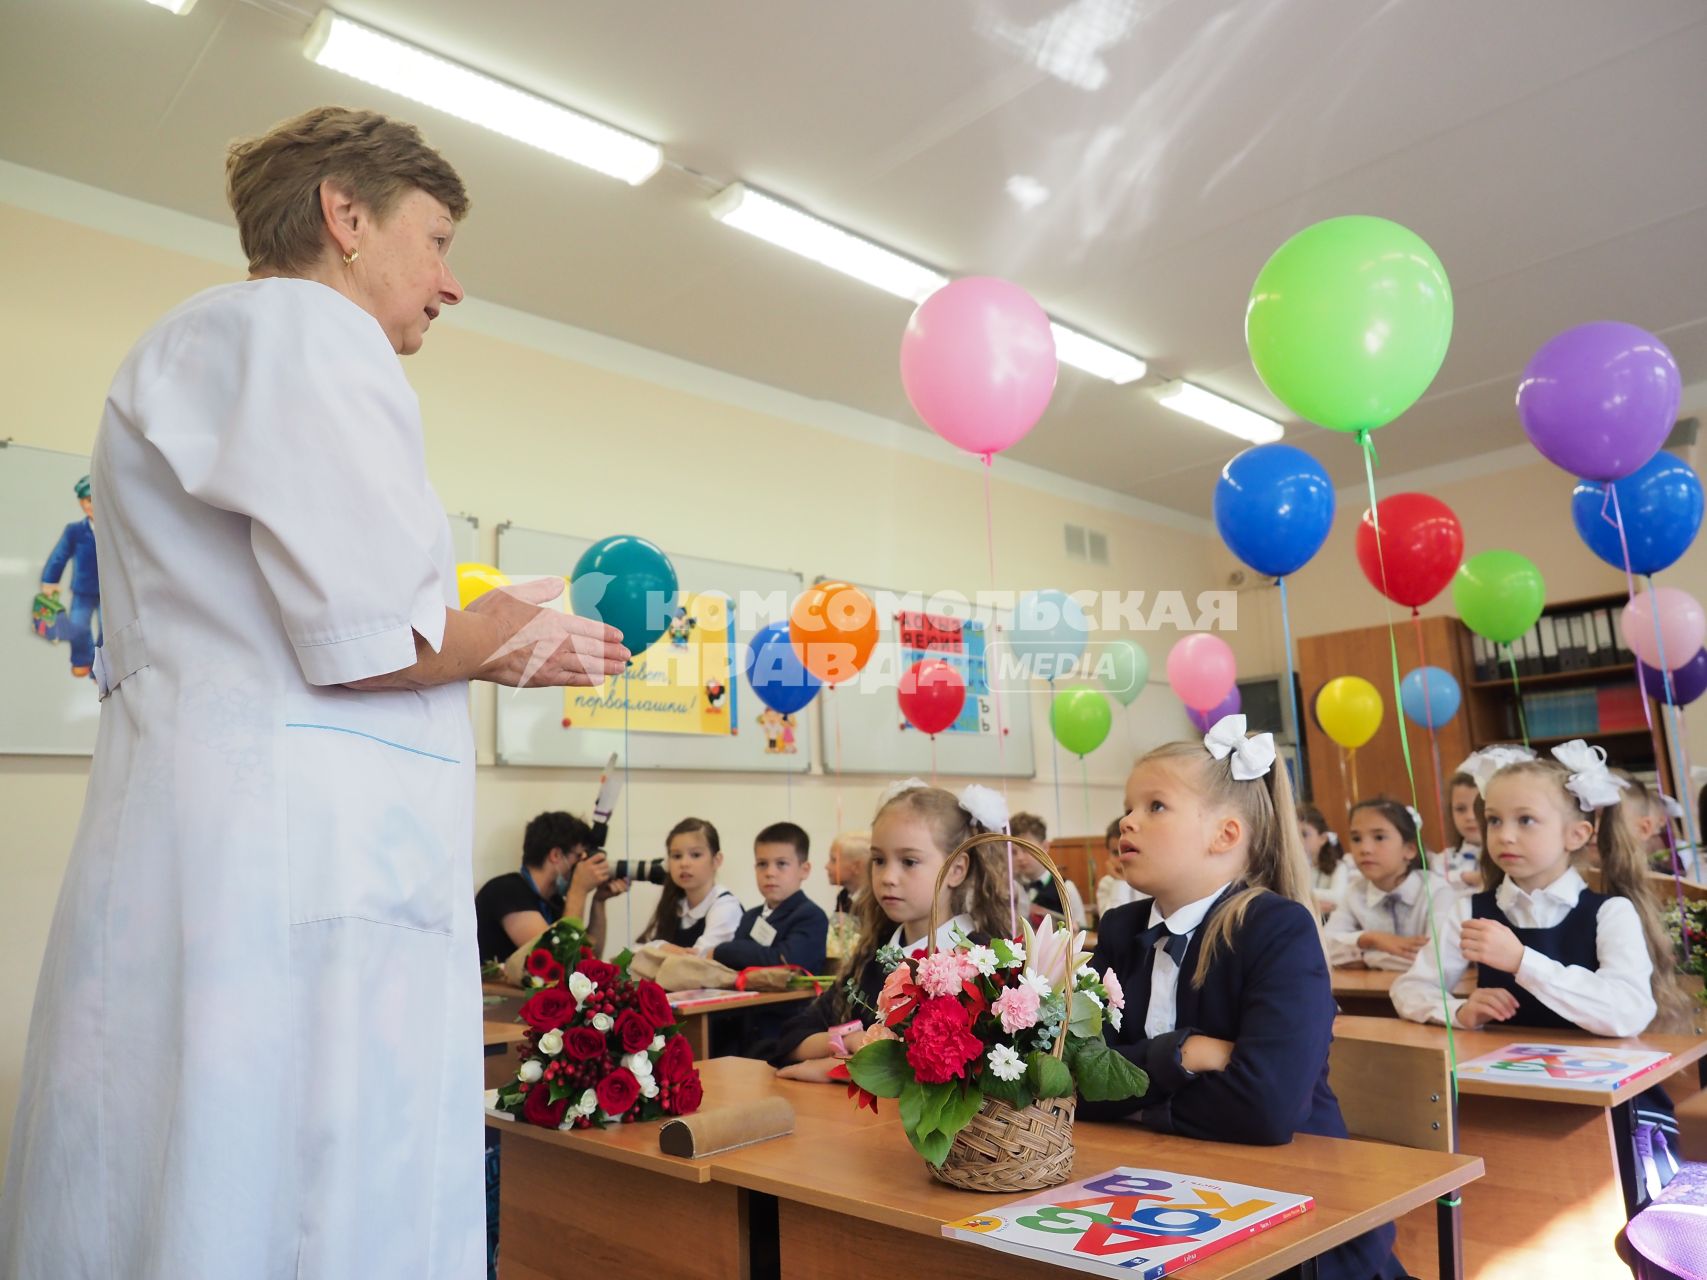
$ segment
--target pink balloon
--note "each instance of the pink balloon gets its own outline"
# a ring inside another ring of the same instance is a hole
[[[919,418],[950,443],[987,458],[1022,439],[1042,415],[1051,398],[1057,375],[1057,359],[1049,319],[1027,292],[1012,283],[994,277],[970,277],[952,282],[934,293],[914,311],[901,340],[900,369],[904,389]]]
[[[1620,627],[1627,646],[1645,663],[1656,670],[1681,668],[1693,659],[1707,638],[1707,614],[1696,600],[1686,592],[1671,587],[1661,587],[1636,594],[1622,612]]]
[[[1227,698],[1235,683],[1236,669],[1233,652],[1225,642],[1212,633],[1200,632],[1186,635],[1173,646],[1166,663],[1168,681],[1174,692],[1188,708],[1202,712],[1216,708]]]

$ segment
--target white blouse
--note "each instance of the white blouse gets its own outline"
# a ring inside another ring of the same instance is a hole
[[[1553,1010],[1590,1034],[1615,1038],[1643,1032],[1658,1011],[1651,989],[1652,966],[1638,913],[1627,898],[1612,895],[1601,905],[1596,916],[1597,971],[1564,964],[1526,946],[1515,981]],[[1495,901],[1512,925],[1519,928],[1551,928],[1564,921],[1587,885],[1575,870],[1569,870],[1550,885],[1529,894],[1506,878],[1495,892]],[[1403,1017],[1417,1022],[1444,1021],[1440,976],[1432,948],[1424,948],[1408,971],[1395,980],[1390,993],[1396,1010]],[[1460,917],[1455,913],[1440,923],[1439,949],[1448,993],[1458,985],[1468,967],[1460,948]],[[1449,996],[1444,1001],[1454,1019],[1464,1000]]]
[[[1412,870],[1392,892],[1382,891],[1361,875],[1348,882],[1339,904],[1325,926],[1330,964],[1341,966],[1362,962],[1370,968],[1396,970],[1408,968],[1410,963],[1386,952],[1358,947],[1358,937],[1364,932],[1383,932],[1409,937],[1429,935],[1431,903],[1435,921],[1440,923],[1462,911],[1449,887],[1439,877]]]

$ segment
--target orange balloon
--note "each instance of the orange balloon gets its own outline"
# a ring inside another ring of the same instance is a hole
[[[790,616],[790,638],[792,647],[807,670],[829,686],[851,679],[867,664],[877,641],[878,623],[875,607],[866,593],[845,582],[834,581],[812,585],[795,600]]]

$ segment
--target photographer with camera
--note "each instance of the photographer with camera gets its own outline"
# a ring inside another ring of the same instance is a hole
[[[582,921],[587,927],[589,943],[597,954],[602,954],[605,932],[604,900],[626,891],[628,882],[619,877],[601,849],[605,833],[603,821],[592,826],[568,812],[550,811],[539,814],[529,823],[524,836],[522,868],[490,879],[475,897],[479,948],[482,961],[502,961],[565,915]]]

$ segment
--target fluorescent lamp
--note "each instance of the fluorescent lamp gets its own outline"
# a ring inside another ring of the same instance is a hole
[[[1148,366],[1143,359],[1051,321],[1057,357],[1059,361],[1119,385],[1133,382],[1145,376]]]
[[[351,20],[324,8],[314,21],[304,41],[304,55],[321,66],[336,70],[636,186],[655,173],[663,161],[660,146]]]
[[[176,15],[186,14],[194,5],[197,0],[146,0],[146,2],[158,7],[165,9]]]
[[[709,205],[712,216],[729,225],[896,296],[919,303],[948,282],[948,277],[737,181],[713,196]]]
[[[1280,440],[1285,432],[1280,423],[1184,380],[1175,380],[1157,388],[1154,393],[1159,402],[1177,412],[1255,444],[1268,443]]]

